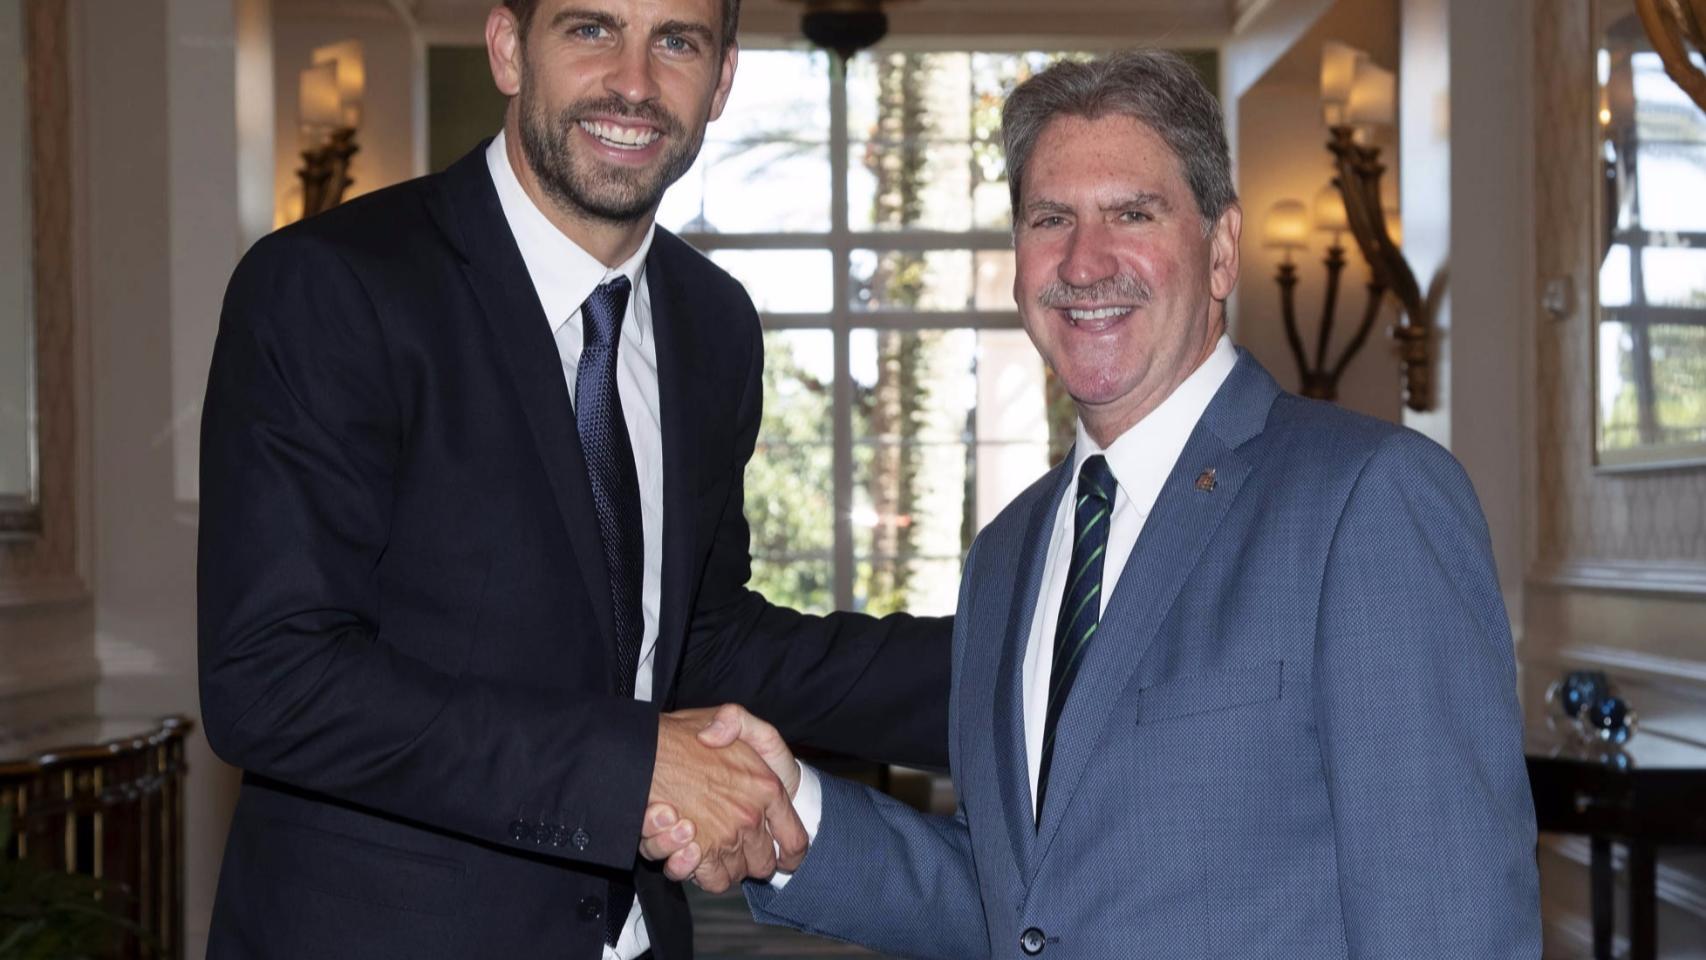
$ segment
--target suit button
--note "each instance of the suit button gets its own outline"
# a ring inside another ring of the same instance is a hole
[[[590,922],[600,920],[603,915],[603,905],[600,899],[591,895],[580,900],[577,906],[578,915],[581,920]]]
[[[531,826],[523,820],[517,819],[509,825],[510,836],[514,840],[519,841],[523,841],[531,838],[532,832]]]
[[[1043,951],[1045,944],[1045,938],[1043,933],[1040,929],[1033,927],[1027,929],[1022,933],[1019,941],[1022,951],[1028,956],[1036,956]]]
[[[566,826],[558,825],[553,830],[550,840],[550,845],[554,847],[560,848],[566,845],[570,842],[570,831]]]
[[[582,829],[577,828],[570,836],[570,843],[579,851],[584,851],[590,844],[590,836]]]
[[[534,827],[533,834],[533,841],[540,846],[549,843],[552,833],[552,825],[546,822],[541,822]]]

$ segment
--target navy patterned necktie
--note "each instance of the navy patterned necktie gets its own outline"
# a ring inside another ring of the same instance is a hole
[[[1116,484],[1104,456],[1097,454],[1086,459],[1080,471],[1075,508],[1074,544],[1056,631],[1037,790],[1036,817],[1040,826],[1060,716],[1087,649],[1098,629],[1102,604],[1103,570]]]
[[[575,397],[577,429],[587,467],[612,596],[615,633],[616,689],[620,696],[633,696],[643,628],[642,596],[644,545],[640,497],[635,463],[617,386],[618,345],[630,288],[627,277],[619,277],[598,287],[582,306],[583,348],[577,367]],[[634,891],[628,877],[610,879],[606,908],[606,943],[615,946],[633,903]]]

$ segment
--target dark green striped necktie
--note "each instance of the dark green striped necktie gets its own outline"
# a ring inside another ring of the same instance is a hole
[[[1116,484],[1104,456],[1097,454],[1086,459],[1080,471],[1075,508],[1074,544],[1056,631],[1037,792],[1036,815],[1040,826],[1059,718],[1089,644],[1098,630],[1102,603],[1103,571]]]

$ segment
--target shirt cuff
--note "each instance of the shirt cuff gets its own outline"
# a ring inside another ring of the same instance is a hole
[[[800,782],[792,801],[793,806],[803,825],[808,837],[808,842],[814,842],[821,824],[822,812],[822,790],[819,773],[809,766],[797,761],[800,771]],[[777,869],[773,874],[769,882],[777,890],[783,889],[792,878],[793,873]]]

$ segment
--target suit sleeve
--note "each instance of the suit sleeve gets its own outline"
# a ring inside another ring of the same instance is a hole
[[[1421,956],[1538,957],[1540,946],[1534,815],[1524,762],[1512,643],[1483,518],[1466,475],[1450,454],[1418,435],[1408,432],[1389,437],[1366,463],[1334,532],[1323,587],[1315,668],[1317,714],[1336,834],[1339,892],[1351,958],[1399,958]]]
[[[207,735],[218,756],[255,774],[479,840],[621,868],[632,866],[655,753],[656,721],[652,706],[616,696],[566,698],[446,672],[411,656],[409,638],[390,635],[382,618],[375,572],[390,537],[391,493],[408,429],[394,395],[381,324],[357,276],[326,243],[289,230],[262,242],[241,264],[228,291],[214,353],[203,418],[198,580],[200,688]]]
[[[800,868],[783,885],[749,882],[744,886],[756,920],[839,940],[857,943],[889,956],[956,960],[989,954],[989,938],[967,816],[963,804],[953,817],[927,816],[875,790],[819,775],[821,811],[810,848]],[[958,608],[965,611],[972,589],[977,548],[974,544],[961,585]],[[958,728],[958,688],[948,699],[950,730]],[[954,660],[963,655],[964,639],[952,643]]]
[[[838,940],[857,943],[888,956],[953,960],[986,955],[990,943],[972,856],[969,830],[963,809],[953,817],[925,815],[875,790],[830,777],[823,777],[823,822],[806,858],[783,889],[760,883],[746,883],[746,892],[756,920]]]
[[[717,526],[686,646],[676,698],[682,708],[738,702],[776,726],[788,741],[874,761],[941,769],[947,766],[947,706],[952,619],[892,615],[881,619],[845,612],[813,617],[772,604],[745,586],[750,578],[750,533],[744,514],[744,469],[753,454],[760,424],[762,401],[762,348],[755,346],[740,402],[735,474]]]

